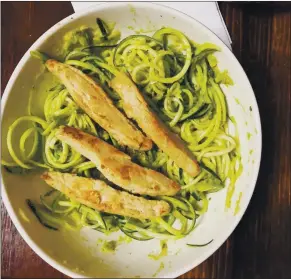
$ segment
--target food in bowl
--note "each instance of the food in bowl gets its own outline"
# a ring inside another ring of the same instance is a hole
[[[58,57],[51,58],[37,51],[31,53],[41,60],[47,68],[58,80],[57,84],[52,84],[43,106],[43,117],[32,114],[33,97],[30,101],[27,115],[16,119],[9,128],[7,136],[7,145],[12,161],[1,160],[8,171],[22,173],[44,169],[41,178],[53,189],[40,196],[40,201],[33,201],[28,198],[27,203],[41,223],[49,229],[76,229],[87,227],[108,234],[120,230],[129,237],[141,241],[157,238],[165,240],[183,238],[195,229],[196,220],[207,211],[209,201],[206,194],[221,190],[228,184],[229,195],[226,201],[227,207],[234,189],[234,185],[242,170],[238,135],[229,133],[229,122],[235,125],[235,120],[228,117],[227,103],[220,85],[232,85],[232,80],[226,71],[219,71],[214,53],[220,49],[211,43],[198,44],[190,40],[181,32],[172,28],[162,28],[156,31],[153,36],[141,35],[131,35],[120,41],[120,33],[113,25],[98,18],[96,29],[83,26],[70,32],[64,37],[63,46]],[[19,138],[19,150],[13,145],[12,140],[15,131],[24,121],[32,124]]]

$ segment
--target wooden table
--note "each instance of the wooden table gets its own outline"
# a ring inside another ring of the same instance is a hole
[[[221,248],[202,264],[180,278],[247,279],[291,279],[291,273],[291,158],[291,42],[291,5],[280,3],[263,4],[237,3],[220,3],[221,10],[233,42],[233,52],[240,61],[248,76],[254,89],[260,110],[263,132],[263,149],[262,160],[258,182],[248,210],[236,230]],[[12,72],[24,53],[39,36],[58,21],[73,13],[71,2],[1,2],[2,20],[2,93]],[[2,204],[2,277],[19,278],[67,278],[43,261],[31,250],[19,235]]]

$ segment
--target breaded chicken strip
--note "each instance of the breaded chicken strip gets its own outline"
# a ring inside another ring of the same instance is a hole
[[[49,59],[46,63],[48,70],[54,74],[65,86],[77,104],[97,123],[114,137],[117,141],[123,145],[125,145],[137,150],[150,150],[152,147],[152,141],[142,134],[114,105],[111,100],[99,85],[97,85],[95,81],[74,67]]]
[[[164,201],[148,200],[142,197],[138,197],[125,192],[116,190],[107,185],[103,180],[96,180],[89,178],[79,177],[73,174],[56,172],[45,172],[41,177],[44,181],[52,187],[63,193],[67,196],[87,206],[104,212],[137,218],[147,219],[164,215],[170,212],[170,207],[168,203]]]
[[[133,193],[136,193],[144,195],[156,196],[163,195],[174,195],[179,191],[180,187],[177,183],[171,180],[162,174],[153,170],[142,167],[132,162],[130,156],[120,151],[113,146],[96,137],[83,132],[81,130],[74,128],[65,126],[61,126],[56,133],[56,137],[67,144],[94,163],[95,163],[100,172],[110,181],[119,186]]]
[[[115,78],[111,82],[111,86],[120,96],[123,101],[123,108],[127,116],[135,120],[139,126],[145,133],[149,137],[156,143],[158,147],[166,153],[176,164],[190,175],[195,177],[199,172],[199,166],[194,156],[181,139],[175,134],[169,130],[165,123],[162,122],[158,117],[150,108],[142,95],[132,80],[124,73],[118,73]]]

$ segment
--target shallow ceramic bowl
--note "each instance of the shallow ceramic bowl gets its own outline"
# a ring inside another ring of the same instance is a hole
[[[123,37],[134,32],[127,27],[131,26],[139,30],[156,30],[164,26],[170,26],[182,31],[191,39],[199,43],[211,42],[221,47],[221,51],[217,55],[220,69],[228,69],[236,85],[227,88],[223,88],[227,98],[230,115],[234,116],[237,121],[242,153],[243,173],[237,182],[231,209],[225,212],[226,189],[212,195],[208,212],[200,219],[198,228],[186,238],[168,243],[169,249],[168,255],[159,261],[150,260],[147,254],[159,251],[159,240],[144,242],[133,241],[128,244],[121,244],[114,254],[102,253],[97,239],[118,239],[119,232],[107,237],[94,231],[88,230],[73,233],[52,231],[43,227],[27,207],[25,202],[27,198],[38,198],[47,186],[35,175],[23,176],[10,174],[2,169],[3,199],[10,216],[19,232],[28,244],[39,256],[56,269],[72,277],[148,277],[173,278],[185,273],[198,265],[212,254],[220,247],[233,231],[244,214],[253,193],[258,173],[261,153],[261,129],[258,109],[253,90],[241,66],[230,50],[224,45],[220,39],[204,26],[190,17],[175,10],[151,3],[111,3],[97,6],[68,17],[54,26],[39,38],[23,57],[11,77],[4,94],[2,102],[2,156],[7,159],[7,150],[5,139],[9,125],[18,117],[26,114],[29,94],[38,74],[41,70],[40,63],[30,57],[29,52],[35,49],[51,53],[66,31],[84,24],[94,25],[96,17],[100,17],[106,20],[115,21]],[[202,248],[189,248],[185,243],[204,243],[214,238],[212,243]],[[234,216],[234,210],[236,202],[241,192],[240,210]],[[19,139],[16,134],[15,141]]]

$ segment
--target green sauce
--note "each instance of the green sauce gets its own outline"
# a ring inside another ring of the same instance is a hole
[[[160,41],[177,55],[177,64],[175,55],[165,54],[160,44],[147,45],[145,51],[127,53],[131,56],[124,59],[133,64],[135,71],[131,70],[132,77],[137,83],[141,81],[140,76],[144,74],[148,75],[148,70],[138,69],[141,59],[150,59],[152,65],[157,58],[164,60],[158,71],[154,70],[155,79],[149,80],[144,88],[149,100],[157,107],[156,111],[167,119],[171,118],[171,128],[188,142],[189,146],[193,147],[193,152],[201,152],[215,140],[219,140],[218,149],[224,145],[224,140],[217,137],[224,130],[227,117],[227,105],[224,93],[220,89],[219,84],[231,84],[227,71],[219,72],[216,58],[208,55],[220,48],[208,43],[202,44],[190,43],[184,34],[171,28],[157,30],[156,36],[162,39],[166,33],[166,40]],[[70,157],[71,148],[67,151],[56,141],[51,140],[54,136],[54,129],[61,124],[77,127],[97,136],[118,148],[123,150],[109,134],[100,128],[96,129],[93,122],[74,102],[68,91],[59,86],[53,89],[55,82],[52,75],[46,71],[39,79],[31,98],[31,116],[17,119],[16,125],[22,121],[27,121],[31,124],[40,123],[42,127],[40,131],[48,129],[44,144],[39,144],[40,140],[34,140],[37,152],[34,157],[36,165],[27,165],[28,160],[21,160],[14,150],[12,144],[12,135],[8,140],[11,158],[21,167],[36,169],[40,163],[42,167],[52,167],[56,169],[65,169],[70,172],[80,167],[75,159],[78,154]],[[120,38],[120,32],[114,29],[114,23],[99,23],[95,28],[80,26],[67,33],[59,44],[62,48],[58,59],[66,58],[86,73],[93,68],[101,83],[112,98],[117,96],[108,87],[108,83],[111,78],[112,64],[116,60],[117,64],[124,62],[122,56],[124,49],[120,44],[113,46]],[[156,169],[163,169],[164,174],[186,186],[191,181],[190,177],[169,160],[167,156],[161,151],[140,152],[127,150],[128,155],[135,161],[145,167]],[[192,195],[192,191],[184,189],[193,199],[202,200],[202,207],[195,208],[190,202],[187,208],[192,209],[200,215],[207,211],[208,199],[203,192],[216,191],[223,187],[214,187],[208,177],[217,174],[213,172],[195,179],[200,183],[198,193]],[[231,163],[227,176],[231,178],[232,183],[228,190],[226,205],[230,207],[236,179],[239,175],[235,168],[236,162],[240,163],[239,146],[239,139],[236,135],[236,150],[227,155]],[[105,235],[120,229],[113,217],[99,212],[93,212]],[[63,214],[61,221],[67,226],[72,226],[67,221],[71,221],[79,228],[79,219],[91,224],[90,219],[81,208],[67,215]],[[108,241],[98,240],[103,252],[115,252],[120,243],[130,243],[130,239],[126,237],[121,237],[117,240]],[[198,144],[196,140],[198,130],[193,132],[188,120],[195,114],[204,121],[197,120],[198,128],[204,135]],[[104,177],[92,169],[91,165],[87,166],[81,171],[79,175],[103,179]],[[161,252],[157,255],[148,255],[152,259],[157,260],[168,254],[168,248],[166,244],[161,242]],[[137,232],[148,231],[156,234],[156,226],[150,226],[145,229],[143,225],[137,224]],[[168,222],[166,227],[171,228],[172,233],[158,233],[166,237],[172,238],[177,232]],[[204,106],[201,113],[201,104],[211,102],[208,92],[214,97],[212,106],[216,108],[213,112],[210,105]],[[191,92],[194,86],[200,92],[198,102]],[[73,206],[74,202],[62,196],[61,201]],[[181,228],[181,234],[190,233],[184,225]],[[198,58],[193,62],[193,44]],[[131,13],[136,17],[136,10],[129,5]],[[179,103],[172,101],[172,95],[178,97]],[[186,224],[186,217],[180,216],[182,224]],[[63,163],[58,163],[60,155],[64,157]],[[206,58],[213,68],[210,73]],[[214,126],[212,132],[207,128],[210,124]],[[123,109],[122,102],[118,101],[119,109]],[[218,174],[224,172],[220,163],[221,170],[217,168]],[[130,37],[131,44],[138,43]],[[147,32],[141,29],[135,32]],[[134,30],[134,25],[127,28]],[[37,157],[43,153],[42,159]],[[21,158],[26,156],[22,149],[23,153]],[[154,103],[158,100],[161,105]],[[175,111],[178,103],[179,110]],[[44,100],[48,101],[44,107]],[[83,205],[83,209],[90,210]],[[184,78],[189,76],[189,81]],[[151,51],[146,50],[150,46]],[[87,60],[81,61],[82,57]],[[43,60],[42,56],[37,56]],[[235,120],[231,118],[234,124]]]
[[[117,249],[118,245],[122,244],[123,243],[129,243],[133,240],[130,237],[126,236],[121,236],[117,239],[119,240],[114,240],[108,241],[100,239],[97,240],[97,243],[102,244],[101,251],[107,253],[114,253]]]
[[[62,46],[60,53],[61,57],[65,57],[70,51],[91,46],[92,45],[99,45],[97,46],[106,45],[112,45],[117,43],[120,39],[121,35],[120,31],[115,29],[115,22],[105,22],[103,21],[106,27],[107,34],[108,34],[106,38],[104,37],[100,28],[93,28],[84,25],[80,27],[70,31],[66,33],[63,39]]]
[[[157,271],[153,274],[153,277],[156,277],[165,267],[164,263],[162,262],[161,262],[159,267]]]
[[[128,243],[132,242],[132,238],[131,238],[127,236],[120,236],[118,240],[118,244],[127,243]]]
[[[136,10],[133,6],[129,4],[131,14],[132,13],[135,17],[137,15]]]
[[[240,204],[242,196],[242,192],[240,192],[239,196],[236,202],[236,207],[235,208],[234,215],[237,215],[240,209]]]
[[[244,106],[240,103],[239,99],[235,97],[234,99],[237,104],[241,106],[242,110],[246,113],[246,110]]]
[[[117,241],[113,241],[113,240],[111,241],[104,241],[101,249],[103,251],[101,252],[110,253],[114,253],[116,251],[117,245]]]
[[[162,258],[163,257],[168,255],[168,249],[167,242],[165,240],[161,240],[160,243],[161,250],[159,254],[149,254],[148,257],[154,260],[158,260]]]
[[[252,136],[253,135],[249,132],[247,132],[247,139],[250,140]]]
[[[217,58],[212,54],[211,54],[207,56],[207,59],[211,67],[216,67],[218,62],[217,63]]]
[[[227,86],[230,85],[234,85],[234,83],[227,70],[225,70],[221,72],[216,68],[215,72],[216,78],[215,76],[215,80],[217,83],[221,83]]]
[[[177,252],[174,254],[177,255],[181,252],[181,247],[178,251],[177,249]]]
[[[234,117],[235,116],[229,116],[229,120],[230,119],[232,123],[236,125],[236,121]]]
[[[234,98],[237,104],[240,105],[240,102],[238,98]]]
[[[135,34],[150,33],[154,32],[156,30],[152,29],[145,29],[139,28],[141,29],[138,29],[134,31],[135,33]]]
[[[235,187],[231,185],[229,185],[227,192],[225,204],[226,208],[230,208],[231,206],[232,197],[234,193]]]

